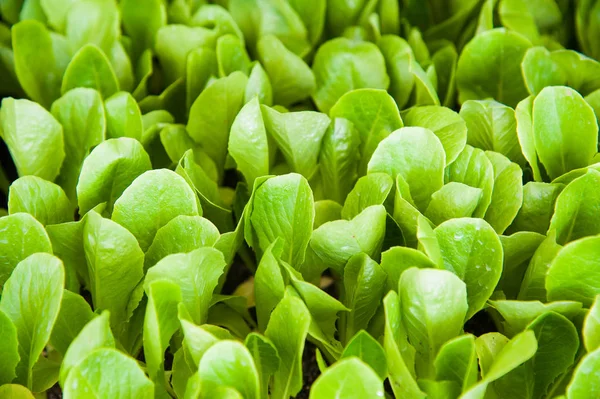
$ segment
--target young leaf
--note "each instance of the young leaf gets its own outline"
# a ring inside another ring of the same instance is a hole
[[[51,110],[53,115],[63,126],[64,145],[66,157],[56,182],[64,188],[67,195],[70,199],[75,200],[77,184],[83,162],[93,147],[101,143],[105,139],[106,126],[105,112],[100,95],[97,91],[85,88],[77,88],[70,91],[53,103]]]
[[[566,87],[548,87],[543,89],[533,102],[533,132],[536,151],[540,161],[544,166],[549,177],[553,179],[571,170],[586,166],[591,163],[591,159],[597,151],[598,137],[598,124],[593,110],[576,90]],[[574,130],[580,132],[575,136],[569,133]],[[578,115],[574,123],[572,115]]]
[[[392,290],[396,291],[398,287],[398,283],[401,275],[405,270],[411,267],[428,268],[436,268],[435,264],[431,261],[429,257],[422,252],[412,248],[396,246],[389,249],[381,254],[381,267],[387,275],[385,292]]]
[[[299,102],[308,98],[315,92],[316,86],[315,77],[309,66],[297,55],[293,52],[287,49],[283,43],[274,35],[261,36],[257,44],[258,57],[267,74],[272,87],[274,103],[286,106]]]
[[[230,132],[236,116],[242,107],[247,79],[243,73],[235,72],[228,76],[217,80],[200,93],[199,97],[193,102],[190,112],[190,116],[186,128],[191,138],[202,146],[207,153],[216,163],[220,174],[225,164]]]
[[[335,397],[342,397],[350,399],[355,399],[367,397],[384,397],[383,385],[380,379],[374,371],[363,362],[356,358],[349,358],[340,361],[324,372],[314,383],[311,389],[310,399],[323,399]]]
[[[591,395],[592,397],[600,394],[600,389],[597,384],[598,379],[597,378],[596,372],[600,366],[600,349],[597,349],[584,356],[575,369],[572,379],[567,388],[567,398],[572,399],[585,397]]]
[[[272,375],[278,370],[281,360],[275,347],[269,339],[262,335],[253,332],[248,335],[245,340],[245,345],[252,355],[260,380],[260,386],[261,398],[268,397],[269,382]]]
[[[600,227],[597,220],[598,216],[596,210],[600,201],[600,194],[595,188],[600,182],[600,172],[590,169],[586,174],[576,179],[565,187],[563,191],[557,196],[555,207],[555,212],[550,222],[549,230],[556,230],[556,239],[558,243],[563,244],[576,240],[583,237],[595,235],[600,233]]]
[[[51,334],[50,340],[51,346],[64,356],[72,343],[88,322],[90,322],[95,316],[90,306],[82,296],[70,291],[64,290],[60,307],[60,310]]]
[[[369,160],[380,142],[391,133],[404,126],[397,106],[392,97],[383,90],[367,89],[359,89],[353,90],[343,95],[330,110],[329,114],[332,119],[339,118],[344,118],[350,121],[354,126],[358,132],[360,137],[360,155],[359,176],[365,175]]]
[[[551,263],[558,253],[562,246],[556,243],[556,230],[551,230],[548,235],[540,244],[532,257],[524,277],[522,281],[518,299],[523,300],[535,300],[546,301],[547,295],[545,285],[547,273]]]
[[[467,125],[463,119],[463,114],[460,115],[448,108],[439,106],[423,106],[411,108],[402,115],[405,126],[422,127],[429,129],[439,138],[446,154],[446,164],[450,164],[456,159],[463,149],[467,140]]]
[[[584,344],[587,351],[591,352],[597,349],[600,345],[600,331],[599,327],[600,323],[600,296],[596,296],[593,303],[588,312],[584,321],[582,332]]]
[[[416,349],[416,370],[418,375],[427,378],[435,377],[434,359],[442,345],[459,334],[466,316],[468,307],[466,286],[458,277],[445,270],[410,268],[401,275],[398,289],[403,323],[406,328],[408,339]],[[449,303],[453,303],[452,308],[445,305]]]
[[[282,238],[283,244],[282,259],[297,268],[302,264],[311,235],[314,216],[314,203],[310,186],[305,178],[297,174],[289,174],[271,178],[257,188],[253,199],[251,213],[248,215],[256,241],[248,243],[261,253],[278,238]]]
[[[436,357],[434,362],[437,380],[447,380],[456,382],[461,388],[462,392],[466,391],[477,382],[479,370],[478,369],[476,348],[474,335],[466,334],[457,337],[446,342],[440,349]]]
[[[177,284],[181,290],[182,300],[191,316],[192,320],[197,324],[205,323],[208,316],[208,310],[213,292],[225,267],[225,261],[221,252],[213,248],[204,247],[185,254],[175,254],[167,256],[148,270],[144,284],[147,288],[154,280],[165,279],[170,280]]]
[[[320,113],[307,111],[280,113],[275,110],[265,106],[261,106],[264,122],[268,133],[273,137],[279,148],[282,152],[288,164],[294,172],[301,174],[308,179],[312,177],[316,170],[318,157],[322,139],[330,122],[329,118],[325,115]]]
[[[557,300],[568,300],[579,301],[586,307],[591,306],[597,294],[600,294],[600,284],[597,275],[600,271],[598,264],[600,261],[600,236],[593,236],[580,239],[568,244],[561,249],[552,262],[547,272],[545,287],[547,292],[548,300],[552,301]],[[577,268],[573,268],[574,263],[578,264]]]
[[[529,182],[523,186],[523,197],[522,206],[506,232],[513,233],[519,231],[530,231],[544,234],[548,231],[551,219],[555,210],[555,203],[558,196],[564,187],[562,184],[534,182]]]
[[[393,187],[393,180],[388,174],[382,173],[372,173],[365,176],[361,177],[346,198],[341,214],[342,218],[349,220],[355,217],[368,207],[374,205],[383,205]]]
[[[153,48],[156,32],[167,23],[167,17],[164,3],[158,0],[154,0],[147,3],[143,8],[139,8],[137,2],[130,0],[126,0],[120,3],[121,14],[123,21],[124,30],[132,40],[133,47],[132,52],[132,59],[136,61],[143,51],[148,48]]]
[[[107,129],[106,134],[107,138],[131,137],[139,141],[141,140],[143,131],[142,117],[140,109],[133,96],[126,92],[122,91],[116,93],[105,100],[106,121]]]
[[[151,244],[158,230],[176,216],[181,215],[198,215],[199,211],[196,196],[186,181],[179,175],[169,170],[163,169],[145,172],[138,177],[124,190],[122,195],[115,201],[112,219],[129,230],[138,240],[143,251],[147,250]]]
[[[484,306],[486,300],[491,296],[502,273],[502,266],[503,252],[501,242],[491,226],[481,219],[461,218],[447,221],[437,227],[434,231],[439,244],[443,261],[443,268],[452,271],[466,283],[469,308],[466,319],[470,318]]]
[[[59,312],[64,286],[64,269],[61,261],[52,255],[44,253],[38,253],[30,256],[19,263],[6,282],[0,302],[0,309],[12,322],[16,329],[19,345],[19,352],[20,360],[16,369],[16,382],[31,388],[33,384],[33,375],[32,370],[50,338],[51,332]]]
[[[286,283],[279,264],[279,259],[282,247],[282,240],[277,240],[266,249],[261,259],[255,274],[255,279],[254,286],[257,318],[260,331],[265,331],[271,314],[274,309],[284,296],[285,292]]]
[[[371,319],[374,315],[383,297],[386,277],[384,270],[378,264],[362,252],[350,258],[344,269],[344,291],[343,302],[346,307],[350,309],[351,312],[342,314],[342,325],[346,327],[340,334],[343,342],[349,341],[359,330],[366,329]]]
[[[156,280],[145,286],[148,302],[146,308],[143,331],[144,337],[144,355],[146,362],[147,372],[151,380],[156,381],[161,385],[164,378],[160,373],[163,369],[164,365],[164,354],[174,333],[180,328],[180,324],[177,314],[177,307],[182,299],[180,288],[173,282],[168,280]]]
[[[432,194],[443,186],[443,173],[445,165],[445,155],[443,147],[439,139],[429,130],[424,128],[406,127],[396,131],[383,140],[378,146],[368,164],[368,173],[381,172],[387,173],[395,179],[397,175],[401,176],[408,185],[413,200],[418,209],[426,209]]]
[[[521,35],[513,31],[502,29],[494,29],[482,33],[473,38],[465,47],[459,58],[456,76],[459,93],[459,102],[463,103],[469,100],[479,100],[491,97],[512,107],[528,95],[520,68],[521,62],[526,52],[531,46],[531,42]]]
[[[336,202],[331,200],[322,200],[318,201],[315,201],[315,217],[313,225],[315,229],[325,223],[341,219],[342,206]]]
[[[342,354],[341,359],[354,357],[358,358],[368,365],[372,370],[376,372],[379,377],[382,381],[386,379],[388,374],[385,353],[383,347],[369,334],[365,331],[361,330],[349,341]]]
[[[79,214],[83,215],[99,204],[106,202],[107,210],[111,212],[115,202],[125,190],[138,176],[151,169],[152,166],[148,155],[140,143],[133,139],[124,137],[122,138],[106,140],[95,147],[83,162],[77,185],[77,196],[79,207]]]
[[[325,223],[315,230],[310,241],[310,246],[317,256],[328,266],[340,273],[348,261],[353,255],[363,252],[373,258],[377,258],[385,234],[386,212],[382,205],[375,205],[367,208],[350,221],[341,220]]]
[[[476,209],[483,195],[483,190],[471,187],[465,184],[454,182],[450,182],[431,195],[431,200],[423,215],[437,226],[447,220],[464,217],[471,217]]]
[[[269,154],[269,144],[265,125],[258,98],[254,98],[249,101],[240,111],[235,118],[231,127],[228,145],[228,150],[232,158],[236,161],[237,167],[244,177],[249,187],[253,185],[256,179],[269,174],[270,161]]]
[[[372,43],[356,41],[352,41],[346,38],[337,38],[327,42],[320,46],[315,56],[313,64],[313,71],[315,75],[317,88],[313,98],[318,108],[324,113],[328,113],[332,106],[346,93],[354,89],[369,88],[386,90],[389,85],[389,78],[386,71],[384,58],[378,48]],[[330,114],[332,117],[341,115]]]
[[[207,219],[197,216],[191,216],[181,215],[174,218],[158,230],[156,235],[145,256],[145,268],[155,265],[159,261],[170,254],[183,253],[187,253],[201,247],[209,247],[214,246],[220,236],[218,229]]]
[[[57,177],[65,157],[63,131],[61,124],[47,111],[37,103],[24,99],[3,98],[0,110],[0,135],[8,147],[19,176],[34,175],[47,180],[52,181]]]
[[[24,176],[14,181],[10,187],[8,199],[8,210],[9,214],[13,214],[21,212],[28,213],[33,216],[44,225],[55,224],[72,221],[73,217],[73,206],[60,186],[35,176]]]
[[[405,328],[403,324],[400,309],[399,295],[392,291],[386,295],[383,302],[385,314],[385,323],[384,346],[387,362],[390,383],[394,394],[398,397],[411,397],[417,399],[424,399],[426,396],[419,388],[415,379],[415,374],[414,370],[415,362],[415,348],[409,344]]]
[[[111,326],[118,337],[124,331],[126,323],[131,316],[131,312],[128,308],[130,301],[135,300],[135,288],[141,281],[143,277],[143,269],[144,255],[135,238],[128,230],[111,220],[104,218],[94,211],[90,211],[87,215],[83,229],[83,246],[88,267],[89,287],[95,309],[110,310]]]
[[[319,167],[320,175],[323,186],[328,188],[324,193],[326,198],[333,200],[340,204],[344,201],[354,185],[358,174],[358,148],[360,144],[360,139],[358,131],[348,119],[337,117],[332,120],[323,138],[319,160]]]
[[[405,108],[410,98],[415,82],[415,78],[412,72],[412,65],[414,57],[412,49],[405,39],[394,35],[383,35],[377,43],[384,57],[390,80],[389,92],[400,108]]]
[[[303,301],[293,295],[288,291],[271,315],[269,323],[265,332],[265,336],[272,341],[281,359],[280,367],[275,373],[271,393],[273,397],[284,398],[296,395],[302,388],[302,354],[310,323],[310,314]]]
[[[3,360],[0,366],[0,385],[7,384],[14,380],[16,376],[16,368],[20,360],[17,331],[16,327],[10,318],[4,312],[0,310],[0,332],[3,338],[0,342],[0,349],[3,354]]]
[[[223,340],[211,346],[206,352],[200,361],[198,371],[204,395],[209,395],[212,391],[222,387],[231,387],[248,399],[259,399],[260,393],[259,376],[253,359],[249,351],[242,343],[229,340]]]
[[[48,109],[54,100],[61,96],[61,81],[66,67],[71,56],[67,41],[61,36],[52,33],[40,22],[32,20],[26,20],[16,24],[12,30],[12,47],[14,51],[14,70],[21,86],[30,98]]]
[[[259,62],[256,62],[252,68],[249,76],[245,91],[244,103],[248,103],[252,99],[257,96],[260,103],[269,106],[273,105],[273,89],[268,75]]]
[[[211,78],[218,76],[217,56],[214,50],[206,47],[200,47],[193,50],[188,54],[187,59],[185,75],[186,81],[186,109],[189,110],[196,99],[207,86]]]
[[[61,92],[63,95],[75,88],[89,88],[97,90],[103,98],[108,98],[119,91],[119,83],[109,60],[103,51],[94,44],[87,44],[80,49],[73,57],[67,67],[62,81]]]
[[[127,396],[143,399],[154,399],[154,387],[135,360],[114,349],[108,348],[101,348],[92,352],[78,364],[72,367],[64,383],[63,392],[65,399],[75,398],[90,394],[97,398],[106,399]]]

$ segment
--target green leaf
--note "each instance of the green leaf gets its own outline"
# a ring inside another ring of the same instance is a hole
[[[383,397],[384,393],[383,385],[380,379],[374,371],[363,362],[355,357],[342,360],[329,368],[315,381],[311,389],[310,399],[323,399],[337,397],[351,398],[378,397]]]
[[[216,53],[218,64],[219,76],[226,76],[238,70],[248,76],[250,67],[251,62],[244,46],[243,40],[236,35],[232,34],[227,34],[222,36],[217,40]]]
[[[190,115],[187,125],[187,130],[191,138],[203,147],[207,153],[216,163],[220,174],[224,166],[228,147],[230,131],[238,113],[242,109],[247,78],[242,72],[235,72],[228,76],[217,80],[200,93],[197,99],[193,103],[190,111]]]
[[[373,258],[377,258],[382,245],[385,233],[386,213],[385,208],[381,205],[375,205],[367,208],[351,220],[341,220],[325,223],[314,231],[310,243],[310,247],[324,264],[340,273],[348,261],[354,255],[363,252]]]
[[[437,353],[444,343],[460,334],[468,309],[466,285],[462,281],[450,272],[443,270],[410,268],[401,275],[399,285],[399,294],[403,325],[405,326],[408,338],[415,348],[416,352],[416,370],[418,375],[427,378],[435,377],[434,360]],[[453,303],[451,307],[445,306],[449,303]]]
[[[499,234],[503,233],[516,217],[522,205],[523,199],[523,190],[522,181],[523,173],[518,164],[512,162],[504,156],[498,153],[490,151],[486,151],[486,155],[492,164],[494,172],[494,185],[490,204],[485,214],[484,218],[495,230]]]
[[[574,180],[557,196],[555,207],[555,212],[551,220],[549,230],[556,230],[557,235],[556,239],[558,243],[563,244],[583,237],[595,235],[600,233],[600,227],[597,222],[598,214],[596,211],[600,200],[600,193],[595,189],[600,182],[600,172],[590,169],[586,174]]]
[[[270,163],[269,156],[269,144],[265,125],[258,98],[254,98],[247,103],[236,116],[231,128],[228,145],[228,149],[231,156],[236,162],[238,170],[242,173],[248,186],[252,186],[257,178],[268,175]]]
[[[477,382],[479,371],[478,369],[477,356],[474,336],[470,334],[464,334],[450,340],[445,343],[440,349],[436,357],[434,362],[437,380],[442,380],[455,381],[461,388],[462,392],[466,391]]]
[[[315,229],[325,223],[341,219],[342,206],[336,202],[331,200],[322,200],[318,201],[315,201],[315,217],[313,225]]]
[[[129,304],[136,299],[135,289],[143,277],[143,269],[144,255],[136,239],[128,230],[111,220],[104,218],[94,211],[90,211],[87,215],[83,231],[83,246],[88,267],[89,287],[95,309],[110,311],[111,325],[117,336],[121,335],[126,327],[126,323],[131,316],[133,309],[129,310]],[[138,296],[137,301],[142,298]]]
[[[414,85],[414,76],[412,72],[412,65],[414,57],[412,49],[408,43],[403,38],[393,35],[383,35],[377,43],[385,59],[387,69],[390,79],[389,92],[400,108],[405,108],[410,98]]]
[[[107,138],[131,137],[139,141],[141,140],[143,131],[142,117],[140,109],[133,96],[127,92],[121,91],[106,99],[104,104],[106,113],[106,121],[107,129],[106,134]]]
[[[291,169],[307,178],[311,178],[317,169],[317,161],[322,140],[327,128],[330,123],[330,119],[325,115],[317,112],[305,111],[280,113],[275,110],[265,106],[261,106],[264,122],[267,131],[271,137],[273,137]]]
[[[0,366],[0,384],[7,384],[14,380],[16,376],[16,368],[20,360],[20,357],[18,349],[18,332],[10,317],[0,310],[0,332],[3,338],[0,345],[0,349],[3,354],[3,360]],[[2,387],[0,387],[0,392],[2,392]]]
[[[310,324],[310,314],[302,300],[287,292],[272,312],[269,323],[265,332],[265,336],[272,341],[280,357],[281,361],[279,368],[274,374],[271,395],[278,398],[286,398],[290,395],[294,396],[301,390],[303,382],[302,373],[302,355],[306,337]]]
[[[576,90],[566,87],[548,87],[543,89],[533,102],[533,132],[536,151],[540,161],[544,166],[549,177],[553,179],[571,170],[587,166],[597,151],[598,137],[598,124],[593,110]],[[580,132],[575,136],[571,134],[573,130]],[[573,121],[573,114],[577,116]]]
[[[81,363],[86,357],[97,349],[106,348],[115,348],[115,341],[110,328],[110,315],[108,311],[104,311],[98,316],[89,321],[82,329],[68,348],[65,354],[61,367],[59,380],[64,389],[66,379],[71,369]]]
[[[278,352],[274,345],[269,339],[262,335],[253,332],[248,335],[245,340],[245,345],[252,355],[260,380],[261,397],[268,397],[269,382],[270,378],[278,369],[281,362]]]
[[[264,69],[259,62],[256,62],[252,68],[248,78],[248,82],[246,86],[244,102],[248,103],[254,96],[258,97],[260,103],[269,106],[273,105],[273,89],[269,77]]]
[[[175,24],[171,24],[162,27],[156,32],[154,49],[164,73],[167,86],[186,75],[186,62],[188,54],[193,50],[200,47],[215,48],[217,35],[212,30],[201,27],[190,27],[183,25]]]
[[[168,280],[154,280],[144,288],[148,297],[148,302],[146,308],[143,331],[144,337],[144,354],[147,368],[147,372],[151,380],[156,381],[161,385],[164,378],[160,371],[164,371],[164,354],[174,333],[181,327],[177,315],[177,306],[182,300],[180,288],[173,282]]]
[[[524,165],[525,161],[517,137],[517,123],[515,112],[512,108],[494,100],[469,100],[464,103],[460,110],[460,115],[464,120],[468,129],[467,143],[474,147],[485,150],[494,151],[504,155],[512,161],[520,165]]]
[[[440,140],[446,154],[446,164],[452,163],[458,156],[463,149],[467,140],[467,125],[463,119],[462,106],[460,115],[448,108],[439,106],[422,106],[410,108],[406,113],[403,113],[403,121],[406,126],[423,127],[432,131]]]
[[[77,184],[83,162],[93,147],[99,144],[105,139],[106,125],[105,113],[100,94],[95,90],[84,88],[77,88],[70,91],[53,103],[51,110],[53,115],[63,126],[64,145],[66,157],[56,182],[64,188],[67,195],[71,200],[75,201]]]
[[[218,229],[207,219],[197,216],[191,216],[181,215],[174,218],[158,230],[156,235],[145,256],[145,268],[152,266],[165,257],[172,254],[181,253],[188,253],[200,247],[209,247],[214,246],[220,236]]]
[[[464,149],[456,160],[445,169],[445,183],[454,182],[462,183],[472,187],[482,189],[483,195],[473,214],[474,217],[483,217],[491,202],[494,185],[494,169],[492,163],[482,150],[466,145]]]
[[[502,273],[503,250],[500,240],[490,225],[481,219],[461,218],[447,221],[437,227],[434,231],[439,244],[443,261],[443,268],[453,272],[464,281],[467,287],[467,296],[469,307],[466,319],[470,318],[483,307],[487,299],[491,296]]]
[[[23,260],[35,253],[52,253],[52,246],[49,238],[44,228],[33,216],[23,213],[19,213],[0,218],[0,287],[4,286],[5,283],[17,265]]]
[[[531,167],[533,176],[535,181],[542,181],[541,171],[538,158],[536,152],[534,135],[533,130],[533,104],[534,96],[530,96],[519,102],[515,109],[515,114],[517,121],[517,134],[523,155]]]
[[[307,180],[299,174],[289,174],[271,178],[255,190],[251,211],[247,216],[251,225],[252,232],[246,231],[246,240],[260,254],[279,237],[283,242],[283,251],[280,259],[288,262],[296,268],[302,264],[311,235],[314,217],[314,203],[312,193]],[[249,232],[254,237],[249,242],[248,237]]]
[[[30,98],[39,103],[45,108],[49,108],[53,101],[61,95],[61,83],[63,75],[71,56],[67,41],[62,37],[52,33],[43,26],[39,21],[27,20],[16,24],[12,30],[12,47],[14,51],[14,70],[21,86]]]
[[[497,291],[502,291],[505,298],[513,299],[517,297],[519,285],[522,281],[528,265],[535,252],[545,238],[542,234],[524,231],[515,233],[509,236],[500,236],[503,248],[504,255],[503,264],[503,271],[501,280],[496,288]]]
[[[328,129],[323,137],[319,159],[319,167],[320,175],[323,186],[328,188],[324,193],[326,197],[339,203],[343,203],[354,184],[358,175],[358,163],[359,157],[358,150],[360,143],[360,139],[359,132],[349,120],[341,117],[337,117],[332,119]]]
[[[65,157],[63,133],[62,127],[53,116],[38,104],[28,100],[22,99],[4,98],[0,110],[0,135],[8,147],[19,176],[34,175],[52,181],[57,177]]]
[[[148,269],[144,283],[146,288],[155,280],[165,279],[173,281],[181,290],[182,301],[185,305],[194,323],[199,324],[206,322],[211,297],[225,266],[223,255],[220,251],[209,247],[203,247],[185,254],[175,254],[167,256],[159,261],[156,265]]]
[[[329,113],[332,106],[346,93],[354,89],[369,88],[387,90],[390,80],[386,72],[385,61],[382,54],[374,44],[366,42],[352,41],[346,38],[337,38],[326,42],[320,46],[315,56],[313,64],[313,71],[315,75],[317,89],[312,98],[321,112]],[[341,115],[331,115],[332,117]]]
[[[256,271],[254,285],[257,319],[260,331],[265,331],[272,311],[282,299],[284,295],[287,283],[284,279],[279,263],[283,241],[277,240],[265,250]]]
[[[286,106],[299,102],[308,98],[315,92],[316,86],[315,76],[309,66],[305,63],[303,59],[290,50],[274,35],[267,35],[260,38],[257,44],[258,57],[267,74],[273,90],[273,99],[274,103]]]
[[[13,214],[21,212],[30,214],[36,218],[43,225],[60,223],[72,221],[73,217],[73,207],[60,186],[35,176],[24,176],[14,181],[10,187],[8,199],[8,210],[9,214]]]
[[[164,3],[158,0],[150,1],[140,8],[138,3],[134,0],[125,0],[120,3],[121,16],[124,29],[132,40],[133,47],[132,58],[135,62],[145,49],[153,48],[155,38],[158,30],[167,23],[167,17]]]
[[[70,370],[63,387],[63,392],[65,399],[81,397],[83,395],[92,395],[97,398],[104,399],[122,397],[133,397],[143,399],[149,399],[154,398],[154,387],[135,360],[114,349],[108,348],[102,348],[92,352],[84,359]]]
[[[493,29],[475,36],[465,47],[459,58],[456,77],[459,94],[459,102],[463,103],[469,100],[481,100],[491,97],[509,106],[513,107],[528,95],[520,68],[521,62],[526,52],[531,46],[531,42],[526,38],[515,32],[503,29]]]
[[[393,181],[391,177],[384,173],[373,173],[366,176],[361,177],[346,198],[341,214],[342,218],[349,220],[352,219],[368,207],[374,205],[383,205],[392,189],[393,185]]]
[[[600,287],[599,280],[597,275],[600,271],[598,264],[600,261],[600,236],[593,236],[580,239],[570,243],[559,250],[548,270],[545,285],[547,292],[548,300],[569,300],[578,301],[582,303],[585,308],[591,306],[596,295],[600,294]],[[578,264],[575,269],[572,264]]]
[[[545,47],[532,47],[526,52],[521,65],[522,71],[529,93],[533,95],[539,94],[544,87],[553,86],[561,86],[566,85],[567,81],[566,71],[561,68],[560,64],[556,62],[552,59],[551,54]]]
[[[594,396],[600,394],[600,390],[597,384],[597,378],[596,373],[600,364],[600,349],[596,349],[596,350],[584,356],[574,371],[573,377],[567,388],[567,398],[572,399],[585,397],[590,395]]]
[[[431,200],[424,213],[427,218],[437,226],[447,220],[464,217],[471,217],[476,209],[483,195],[483,191],[478,188],[474,188],[462,183],[450,182],[431,195]]]
[[[358,90],[353,90],[341,96],[341,97],[330,110],[329,114],[332,119],[339,118],[344,118],[350,121],[358,131],[360,138],[360,155],[359,176],[366,174],[368,163],[377,147],[379,143],[391,133],[404,126],[399,113],[398,108],[392,97],[383,90],[365,89]]]
[[[354,336],[347,345],[342,354],[341,359],[356,357],[363,361],[367,365],[378,375],[381,381],[385,380],[388,374],[385,353],[383,347],[369,334],[366,331],[362,330],[355,334]]]
[[[545,284],[547,273],[551,263],[558,253],[562,246],[556,243],[556,230],[551,230],[548,235],[540,244],[532,257],[524,277],[522,281],[518,299],[523,300],[535,300],[546,301],[547,296]]]
[[[77,186],[77,196],[80,215],[83,215],[99,204],[106,202],[107,210],[111,212],[115,202],[125,190],[138,176],[151,169],[150,158],[138,141],[130,138],[123,137],[116,139],[109,139],[99,144],[85,159],[82,166]]]
[[[529,182],[523,186],[523,201],[518,213],[507,231],[511,233],[519,231],[533,231],[541,234],[545,234],[549,227],[555,208],[555,203],[558,196],[564,187],[562,184],[533,182]]]
[[[94,44],[108,54],[109,50],[120,35],[119,28],[120,21],[118,8],[116,3],[105,1],[84,0],[75,2],[68,10],[66,24],[66,35],[72,49],[76,51],[87,44]]]
[[[1,386],[0,387],[0,395],[8,399],[33,399],[34,395],[25,387],[21,385],[15,384],[6,384]]]
[[[600,345],[600,329],[598,328],[600,323],[600,297],[597,295],[585,318],[582,331],[583,339],[587,352],[591,352],[597,349]]]
[[[193,50],[188,54],[185,74],[186,80],[186,109],[189,109],[200,94],[206,87],[211,78],[218,76],[217,56],[214,50],[204,47],[200,47]]]
[[[402,273],[410,267],[429,268],[435,268],[436,266],[429,258],[429,257],[422,252],[412,248],[396,246],[389,249],[381,254],[381,267],[387,275],[386,287],[385,291],[397,290],[400,277]]]
[[[103,98],[107,98],[119,91],[119,83],[109,60],[100,48],[92,44],[87,44],[80,49],[72,58],[65,71],[61,89],[62,95],[66,94],[69,90],[80,87],[95,89],[101,94]]]
[[[20,262],[6,282],[0,302],[0,309],[12,322],[16,329],[19,345],[19,352],[20,360],[16,370],[16,382],[31,388],[33,383],[32,369],[45,347],[50,338],[52,328],[58,315],[64,288],[64,270],[61,260],[45,252],[32,255]]]
[[[199,210],[195,195],[188,184],[182,177],[166,169],[147,171],[138,177],[126,188],[121,196],[115,201],[112,219],[126,228],[138,239],[142,250],[147,250],[151,244],[157,231],[175,217],[179,215],[198,215]]]
[[[395,179],[399,174],[408,185],[413,200],[418,209],[426,209],[432,194],[442,187],[445,162],[445,154],[443,146],[437,136],[427,128],[405,127],[396,131],[383,140],[378,146],[369,162],[368,169],[369,173],[380,172],[386,173]]]
[[[342,314],[341,318],[342,322],[341,325],[346,327],[340,333],[342,342],[348,342],[359,331],[367,328],[371,319],[375,314],[384,294],[384,290],[386,278],[386,273],[378,264],[363,253],[359,253],[350,258],[344,269],[344,294],[342,298],[344,304],[351,312]]]
[[[419,388],[415,379],[415,374],[414,370],[415,362],[415,349],[408,341],[406,330],[402,320],[400,306],[399,296],[393,290],[386,295],[383,302],[385,314],[384,348],[386,356],[390,383],[395,396],[400,397],[425,398],[426,396]]]
[[[200,361],[198,371],[204,396],[211,394],[209,393],[221,387],[230,387],[236,390],[246,398],[251,399],[260,397],[260,390],[258,373],[251,354],[248,350],[242,343],[228,340],[224,340],[212,345],[206,352]]]
[[[82,296],[68,290],[64,290],[60,307],[60,310],[51,334],[50,340],[51,346],[64,356],[71,344],[88,322],[92,320],[95,316],[86,300]]]

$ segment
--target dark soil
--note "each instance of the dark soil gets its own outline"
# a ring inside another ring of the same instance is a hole
[[[50,399],[62,399],[63,395],[62,396],[62,391],[57,382],[54,386],[47,391],[47,398]]]
[[[465,323],[464,329],[465,333],[470,333],[476,336],[480,336],[487,333],[492,332],[497,332],[498,330],[491,317],[485,310],[481,310],[473,316],[470,320]]]
[[[310,389],[315,380],[319,377],[320,373],[316,360],[316,346],[313,344],[307,341],[304,349],[302,361],[303,375],[304,383],[302,389],[295,398],[298,399],[308,399],[309,397]]]

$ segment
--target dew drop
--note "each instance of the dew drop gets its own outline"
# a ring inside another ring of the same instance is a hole
[[[492,270],[490,266],[486,266],[485,268],[487,272],[488,270],[488,272]]]
[[[461,232],[456,232],[454,235],[454,240],[459,241],[463,238],[463,233]]]

